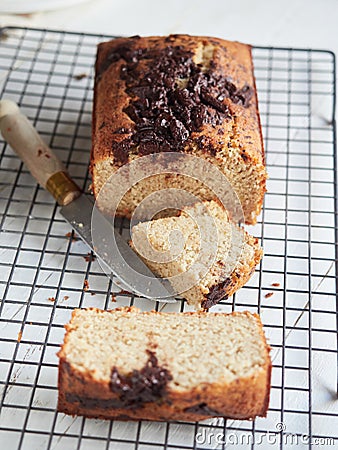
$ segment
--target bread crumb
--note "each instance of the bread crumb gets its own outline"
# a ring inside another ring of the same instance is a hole
[[[280,285],[280,283],[276,282],[275,282],[270,285],[274,287],[279,287]]]
[[[64,302],[65,301],[69,299],[69,295],[68,297],[67,295],[63,297]]]
[[[95,292],[91,292],[90,295],[93,296],[97,294]]]
[[[73,242],[75,242],[79,240],[80,238],[76,235],[75,231],[73,234],[73,232],[69,232],[64,235]]]
[[[119,295],[130,295],[130,292],[125,290],[121,290],[119,293]]]
[[[89,283],[87,279],[85,280],[84,281],[84,285],[83,289],[84,291],[88,291],[89,289]]]
[[[22,338],[22,330],[20,330],[18,334],[17,341],[18,342],[20,342]]]
[[[273,295],[275,294],[272,292],[268,292],[270,293],[265,294],[265,298],[269,298]]]
[[[10,36],[11,35],[7,32],[3,30],[1,30],[0,33],[0,41],[6,41]]]
[[[51,302],[55,302],[55,298],[54,297],[50,297],[47,299]]]
[[[116,297],[112,292],[111,294],[111,300],[112,302],[116,302]]]
[[[91,252],[88,252],[84,257],[85,261],[88,262],[92,262],[96,260],[96,256]]]
[[[74,79],[79,81],[89,76],[87,75],[89,74],[84,73],[80,73],[80,74],[73,75],[73,79]]]

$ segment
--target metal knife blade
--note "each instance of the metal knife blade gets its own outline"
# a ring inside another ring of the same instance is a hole
[[[173,297],[173,291],[168,281],[156,277],[153,273],[131,248],[114,227],[112,223],[96,208],[91,200],[83,194],[67,205],[61,208],[60,213],[82,239],[91,249],[106,267],[106,273],[113,277],[114,275],[130,290],[140,296],[156,300],[161,302],[172,303],[177,302]],[[93,234],[102,238],[96,238],[93,242]],[[92,221],[92,216],[96,219]]]
[[[115,275],[129,290],[141,296],[155,300],[166,302],[175,302],[172,289],[167,280],[157,278],[130,247],[128,244],[114,228],[113,224],[99,212],[92,202],[84,195],[68,173],[66,168],[54,152],[45,144],[28,118],[20,112],[19,106],[10,100],[2,99],[0,103],[0,130],[3,137],[26,165],[33,176],[41,186],[50,192],[62,208],[61,213],[79,235],[89,246],[93,250],[104,266],[106,274],[111,277]],[[91,236],[96,235],[95,246]],[[94,214],[96,221],[91,221]]]

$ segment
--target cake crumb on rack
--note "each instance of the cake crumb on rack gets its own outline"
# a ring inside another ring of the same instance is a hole
[[[275,294],[273,292],[269,292],[265,294],[265,298],[269,298],[273,295]]]
[[[1,30],[0,33],[0,41],[5,41],[9,39],[10,35],[7,31],[3,30]]]
[[[73,79],[77,80],[78,81],[82,80],[83,79],[88,77],[88,74],[86,73],[81,73],[73,75]]]
[[[80,238],[75,234],[77,233],[69,232],[64,235],[73,242],[75,242],[79,240]]]
[[[83,289],[84,291],[88,291],[90,287],[89,288],[89,283],[87,279],[84,280],[84,285]]]
[[[122,289],[119,293],[119,295],[130,295],[131,293],[129,291],[125,290]]]
[[[274,287],[279,287],[280,285],[280,283],[276,282],[275,282],[270,285]]]
[[[111,300],[112,302],[116,302],[116,300],[117,302],[116,297],[114,293],[111,293]]]
[[[55,297],[50,297],[47,299],[51,302],[55,302]]]
[[[96,257],[92,252],[88,252],[87,254],[83,256],[86,262],[92,262],[96,260]]]
[[[18,334],[17,341],[18,342],[20,343],[22,338],[22,333],[23,335],[22,330],[20,330]]]

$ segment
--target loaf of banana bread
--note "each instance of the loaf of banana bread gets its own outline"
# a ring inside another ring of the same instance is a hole
[[[58,410],[68,414],[108,419],[183,420],[195,421],[217,416],[239,419],[251,419],[257,416],[266,416],[269,401],[271,362],[269,352],[259,316],[248,312],[220,313],[175,313],[143,312],[135,308],[127,308],[104,311],[96,309],[74,310],[71,321],[66,327],[67,332],[59,355],[59,387]]]
[[[98,45],[95,77],[91,165],[93,191],[100,208],[108,213],[129,217],[142,200],[154,191],[174,187],[188,191],[205,200],[215,199],[215,191],[205,184],[205,180],[172,173],[156,173],[132,184],[115,211],[111,203],[117,193],[114,183],[99,195],[102,188],[113,174],[122,166],[146,155],[171,152],[181,155],[193,155],[216,166],[228,181],[238,196],[246,223],[253,224],[261,210],[266,184],[266,174],[263,145],[250,46],[215,38],[184,35],[173,35],[165,37],[141,37],[119,38]]]

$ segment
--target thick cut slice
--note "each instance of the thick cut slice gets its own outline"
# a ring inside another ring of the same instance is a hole
[[[218,203],[214,201],[205,201],[183,209],[179,216],[161,218],[146,222],[139,223],[132,228],[132,241],[129,243],[154,273],[163,278],[168,278],[176,293],[187,299],[188,303],[198,309],[207,309],[220,301],[228,297],[245,284],[253,273],[262,256],[262,250],[257,239],[248,234],[244,229],[232,223],[226,210]]]
[[[173,35],[165,37],[143,37],[121,38],[100,44],[98,48],[95,79],[91,163],[91,169],[94,194],[101,209],[111,214],[116,213],[112,201],[116,196],[116,184],[112,183],[99,195],[102,188],[113,174],[122,166],[146,155],[172,152],[180,156],[193,155],[217,167],[226,178],[236,193],[242,206],[246,223],[254,223],[261,209],[266,186],[266,174],[263,144],[250,45],[215,38],[184,35]],[[183,189],[199,196],[206,200],[216,199],[214,189],[206,183],[203,177],[194,178],[178,173],[151,173],[151,166],[141,181],[134,180],[117,208],[117,215],[130,217],[141,201],[151,193],[160,189],[173,188]],[[189,166],[190,161],[182,159],[180,167]]]
[[[67,331],[63,345],[59,353],[59,389],[58,410],[68,414],[111,419],[180,420],[202,420],[208,417],[220,416],[237,419],[247,419],[266,415],[269,401],[271,363],[269,352],[259,316],[246,312],[228,314],[220,313],[175,313],[143,312],[135,308],[123,308],[110,311],[102,311],[97,309],[75,310],[70,323],[66,327]]]

